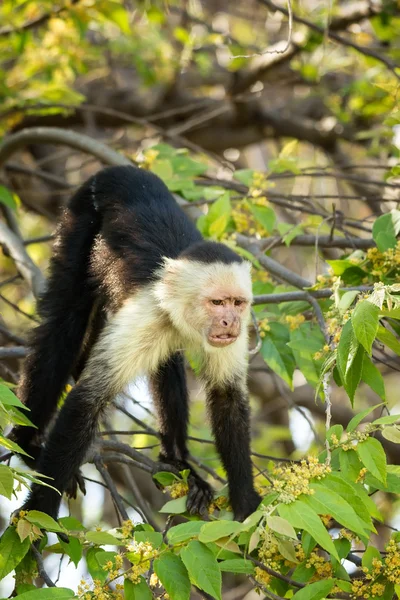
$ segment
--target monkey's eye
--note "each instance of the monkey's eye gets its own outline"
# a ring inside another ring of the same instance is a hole
[[[222,303],[222,300],[212,300],[212,303],[215,305],[222,305],[223,301]]]
[[[241,306],[244,302],[245,301],[237,299],[234,301],[234,305],[237,306]]]

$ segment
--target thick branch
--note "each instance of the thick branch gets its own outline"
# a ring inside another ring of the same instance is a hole
[[[127,165],[132,164],[130,160],[97,140],[85,135],[59,128],[41,127],[36,127],[32,128],[28,128],[7,137],[0,146],[0,165],[6,162],[10,156],[26,145],[36,143],[51,143],[65,145],[85,153],[92,155],[100,161],[109,165]]]
[[[17,235],[10,230],[5,224],[0,222],[0,244],[4,246],[13,260],[14,260],[19,271],[22,276],[29,284],[36,298],[44,289],[45,280],[40,270],[35,264],[29,256],[26,251],[22,240],[19,239]]]
[[[286,282],[298,288],[310,288],[312,283],[290,270],[271,258],[266,256],[260,248],[258,244],[251,239],[241,234],[237,234],[236,239],[239,246],[251,252],[264,268],[272,275],[279,280]]]

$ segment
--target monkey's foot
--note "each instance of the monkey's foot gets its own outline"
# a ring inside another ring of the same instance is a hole
[[[187,501],[187,510],[191,515],[196,514],[203,516],[207,515],[209,505],[213,499],[213,491],[210,485],[197,475],[190,474],[188,478],[189,489]]]
[[[192,466],[185,461],[175,460],[177,461],[170,461],[164,457],[160,456],[161,461],[156,464],[156,469],[154,470],[154,474],[160,471],[168,471],[174,473],[175,475],[179,475],[179,471],[190,470],[190,473],[188,477],[188,483],[189,489],[187,501],[187,509],[190,514],[199,514],[204,517],[207,513],[207,509],[213,498],[213,490],[211,486],[199,476]],[[160,489],[163,488],[155,481],[156,486]]]
[[[86,487],[84,479],[82,473],[80,469],[78,469],[69,483],[65,491],[66,494],[69,498],[76,499],[77,497],[78,488],[82,493],[84,495],[86,495]]]

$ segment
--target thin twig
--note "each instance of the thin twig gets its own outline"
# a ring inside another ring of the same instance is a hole
[[[31,549],[35,557],[36,562],[37,564],[39,576],[42,578],[48,587],[56,587],[55,583],[52,581],[45,570],[44,565],[43,559],[41,554],[34,544],[32,544]]]

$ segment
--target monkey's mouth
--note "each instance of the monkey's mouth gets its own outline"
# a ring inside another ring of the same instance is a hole
[[[238,336],[224,333],[225,334],[215,335],[209,335],[208,340],[208,341],[211,346],[218,347],[222,347],[227,346],[236,341],[236,340]]]

